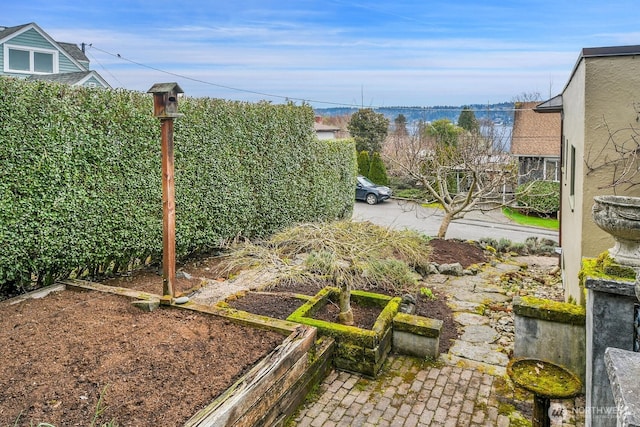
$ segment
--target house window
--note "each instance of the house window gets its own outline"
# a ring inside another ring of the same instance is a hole
[[[565,139],[562,144],[561,148],[562,152],[561,155],[563,164],[562,165],[563,175],[566,182],[567,172],[567,147],[568,141]]]
[[[20,50],[13,49],[9,49],[9,69],[17,71],[30,71],[30,65],[29,52]]]
[[[34,71],[42,73],[53,73],[53,54],[47,53],[38,52],[34,52]]]
[[[22,73],[45,74],[58,73],[58,53],[55,51],[39,49],[30,49],[5,46],[4,53],[5,58],[4,71],[7,72]]]
[[[545,160],[544,169],[545,180],[552,181],[559,181],[558,166],[558,161],[556,160]]]
[[[576,151],[575,147],[571,144],[570,155],[570,185],[569,200],[571,209],[573,212],[575,205],[575,194],[576,172],[575,168],[576,166]]]

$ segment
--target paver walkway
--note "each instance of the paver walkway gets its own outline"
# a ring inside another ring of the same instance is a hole
[[[529,425],[532,397],[522,390],[514,390],[505,372],[508,359],[503,346],[495,343],[509,328],[510,315],[489,321],[487,316],[478,314],[478,304],[504,303],[510,300],[505,291],[493,285],[492,279],[503,272],[519,270],[516,265],[500,264],[475,276],[452,278],[433,277],[431,285],[449,295],[455,318],[460,327],[461,337],[454,342],[448,353],[441,356],[438,362],[432,363],[405,356],[391,355],[378,378],[370,379],[346,372],[334,371],[323,381],[318,390],[301,409],[292,424],[303,427],[366,426],[497,426],[501,427]],[[572,427],[584,425],[584,399],[577,399],[552,402],[555,409],[552,426]],[[500,333],[489,322],[501,327]]]

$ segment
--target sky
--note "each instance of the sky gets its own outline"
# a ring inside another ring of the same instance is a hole
[[[583,48],[640,44],[640,29],[637,18],[637,0],[592,1],[546,0],[529,1],[519,0],[381,0],[375,1],[319,0],[108,0],[19,0],[1,8],[0,25],[9,27],[34,22],[57,41],[88,45],[85,50],[93,68],[114,87],[146,92],[155,82],[178,82],[186,96],[219,98],[254,102],[259,101],[307,103],[318,108],[345,106],[365,107],[458,105],[509,102],[536,93],[544,100],[561,93]]]

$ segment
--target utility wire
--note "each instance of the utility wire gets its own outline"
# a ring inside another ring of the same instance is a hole
[[[89,52],[86,53],[91,57],[92,61],[94,61],[98,63],[102,69],[106,72],[115,80],[122,86],[124,86],[124,84],[99,61],[95,56]]]
[[[326,101],[315,100],[278,95],[251,90],[238,88],[230,86],[215,83],[191,77],[165,70],[145,64],[126,58],[119,54],[115,54],[96,47],[89,43],[88,47],[120,59],[133,64],[159,72],[195,82],[225,89],[247,93],[273,98],[276,98],[286,100],[300,101],[306,103],[313,103],[333,105],[349,107],[360,107],[355,104],[348,104]]]
[[[352,108],[362,108],[362,105],[354,103],[351,104],[327,101],[316,100],[279,95],[263,92],[229,86],[191,77],[177,73],[165,70],[129,59],[119,54],[106,51],[97,47],[92,44],[85,45],[90,48],[132,64],[183,79],[215,87],[272,98],[276,98],[288,101],[300,101],[304,103],[311,103],[331,105],[339,107]],[[437,107],[420,107],[414,106],[410,107],[396,106],[385,107],[375,106],[370,106],[371,109],[392,108],[402,110],[417,111],[427,111],[431,110],[444,111],[461,111],[466,109],[463,107]],[[507,112],[531,110],[530,108],[526,109],[512,107],[501,109],[484,109],[480,108],[474,109],[469,108],[470,111],[479,112],[485,112],[489,111],[496,112]],[[115,76],[114,79],[124,86]]]

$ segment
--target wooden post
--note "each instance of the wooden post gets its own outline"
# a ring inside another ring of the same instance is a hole
[[[175,204],[173,127],[174,118],[182,116],[178,111],[178,95],[184,92],[177,83],[155,83],[147,93],[152,93],[154,97],[154,115],[160,119],[161,123],[162,182],[163,222],[163,299],[164,303],[171,303],[175,296],[174,285],[176,273]]]
[[[162,174],[163,219],[163,295],[175,298],[174,285],[176,270],[175,233],[175,197],[174,174],[173,133],[173,118],[162,118],[161,123]]]

